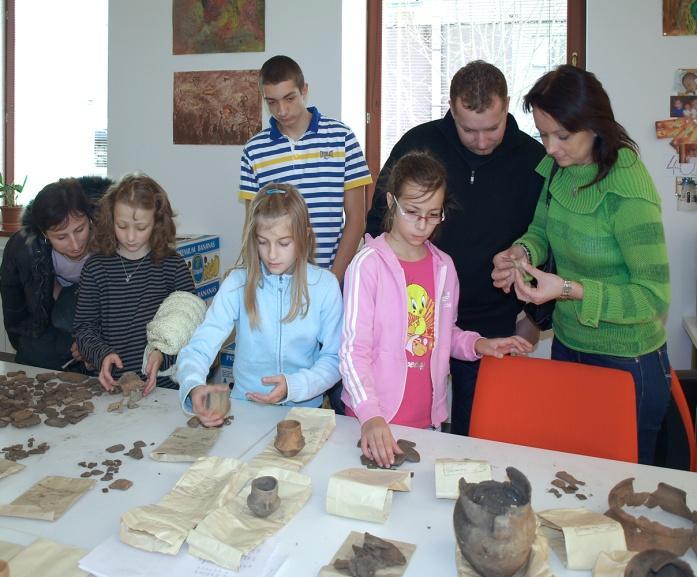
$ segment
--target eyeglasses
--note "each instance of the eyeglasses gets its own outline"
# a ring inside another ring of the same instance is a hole
[[[445,219],[444,209],[442,207],[439,215],[422,215],[412,211],[405,211],[401,206],[394,195],[392,195],[398,210],[402,218],[408,223],[415,224],[422,220],[429,224],[437,224],[444,221]]]

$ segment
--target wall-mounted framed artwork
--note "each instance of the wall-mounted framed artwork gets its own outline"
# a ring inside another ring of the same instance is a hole
[[[242,145],[255,134],[261,130],[261,99],[258,83],[259,70],[237,70],[233,71],[213,71],[175,72],[173,82],[173,144],[197,144]]]
[[[189,54],[247,52],[263,52],[265,48],[265,0],[173,0],[172,9],[173,39],[173,55]]]
[[[697,0],[663,0],[663,36],[697,35]]]

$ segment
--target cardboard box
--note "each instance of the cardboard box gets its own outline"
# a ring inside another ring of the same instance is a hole
[[[208,284],[215,280],[220,280],[221,272],[220,241],[220,237],[216,235],[192,235],[186,236],[176,237],[176,251],[184,258],[191,273],[196,287]]]
[[[220,280],[216,280],[202,285],[198,285],[195,287],[197,295],[206,302],[207,305],[209,305],[212,299],[218,291],[220,286]]]
[[[228,383],[234,382],[233,374],[232,372],[235,354],[235,343],[233,342],[222,349],[221,348],[220,357],[219,375],[220,379],[215,382]]]

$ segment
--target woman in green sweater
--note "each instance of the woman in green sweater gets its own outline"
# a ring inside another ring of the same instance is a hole
[[[494,256],[493,284],[508,293],[513,285],[519,299],[539,304],[556,299],[553,322],[552,358],[631,371],[635,381],[638,425],[639,463],[652,464],[656,441],[670,398],[670,371],[663,318],[667,314],[670,298],[669,270],[659,196],[644,164],[638,156],[636,144],[615,120],[607,93],[593,74],[566,64],[541,77],[523,100],[525,111],[531,111],[548,154],[536,169],[549,183],[549,203],[545,192],[540,198],[534,218],[526,234],[508,249]],[[546,260],[550,246],[557,265],[557,274],[549,274],[533,268]],[[536,287],[526,281],[534,277]]]

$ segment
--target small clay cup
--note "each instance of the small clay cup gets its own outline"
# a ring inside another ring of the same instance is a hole
[[[215,411],[225,417],[229,414],[231,406],[230,401],[229,391],[215,390],[207,393],[205,404],[206,409],[210,409]]]
[[[247,499],[247,504],[254,515],[258,517],[266,517],[278,509],[280,502],[278,495],[278,482],[276,478],[272,476],[263,476],[252,480],[251,491]]]
[[[296,420],[282,420],[277,425],[277,433],[274,445],[277,450],[285,457],[292,457],[298,454],[306,444],[302,432],[301,423]]]

